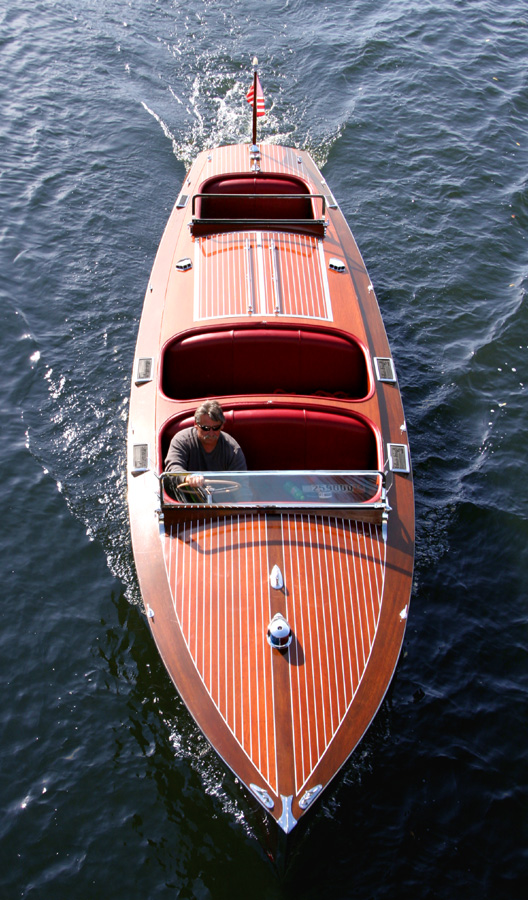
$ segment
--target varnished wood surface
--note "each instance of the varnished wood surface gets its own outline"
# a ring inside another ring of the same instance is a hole
[[[195,245],[195,286],[196,297],[195,320],[231,317],[241,318],[249,315],[297,317],[332,320],[332,311],[322,241],[313,237],[297,234],[257,232],[229,233],[197,238]]]
[[[287,707],[293,730],[294,794],[298,794],[329,747],[352,702],[366,668],[375,639],[383,595],[385,572],[385,548],[379,526],[320,517],[239,515],[221,519],[170,525],[165,534],[165,561],[176,616],[195,669],[224,721],[273,793],[279,793],[277,764],[282,728],[275,715],[273,652],[266,639],[267,625],[276,611],[286,615],[295,637],[288,651]],[[284,590],[271,588],[270,575],[273,564],[279,564],[284,578]]]
[[[362,737],[380,705],[396,665],[403,638],[412,579],[414,536],[412,476],[395,474],[389,496],[391,508],[386,544],[377,512],[355,517],[285,511],[279,515],[222,510],[221,514],[184,510],[178,521],[171,510],[158,522],[159,492],[155,476],[163,466],[158,454],[160,430],[171,416],[192,414],[196,405],[166,398],[158,387],[162,347],[172,337],[222,322],[304,321],[324,330],[326,324],[354,335],[365,345],[371,357],[391,355],[372,285],[358,249],[338,208],[327,208],[328,229],[324,239],[278,232],[243,232],[195,238],[190,233],[191,202],[174,209],[161,242],[145,298],[134,367],[140,357],[153,358],[154,376],[150,383],[132,384],[129,425],[129,509],[134,553],[143,602],[156,613],[149,621],[164,663],[189,710],[220,755],[245,784],[265,788],[272,800],[271,814],[278,820],[282,813],[281,796],[290,796],[295,819],[304,814],[298,803],[308,789],[329,782]],[[311,405],[357,412],[372,421],[381,434],[379,468],[384,468],[388,443],[408,443],[398,384],[379,383],[365,400],[346,404],[336,398],[311,397]],[[332,200],[328,187],[307,153],[272,145],[261,145],[261,169],[267,173],[284,173],[305,179],[313,192]],[[192,196],[206,178],[225,172],[247,172],[250,167],[247,144],[200,153],[180,193]],[[269,648],[266,629],[274,612],[282,612],[291,624],[295,639],[285,655]],[[149,444],[149,472],[130,475],[133,444]],[[283,592],[272,588],[268,578],[274,563],[280,566],[285,583]],[[224,400],[235,408],[246,401],[242,372],[239,395]],[[337,273],[327,267],[331,256],[345,261],[346,273]],[[192,269],[181,273],[174,264],[183,257],[192,259]],[[288,402],[303,404],[303,398],[290,397]]]

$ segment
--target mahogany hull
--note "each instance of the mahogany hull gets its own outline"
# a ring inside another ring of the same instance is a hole
[[[370,280],[354,240],[319,171],[306,153],[276,146],[260,145],[260,170],[277,180],[281,175],[302,180],[310,194],[326,198],[326,222],[322,233],[302,233],[302,225],[251,222],[204,234],[219,225],[196,223],[190,198],[217,176],[250,171],[248,145],[236,145],[201,154],[189,173],[161,241],[147,292],[139,331],[130,402],[128,496],[133,547],[140,588],[155,641],[167,669],[191,714],[221,757],[286,832],[291,830],[351,754],[378,710],[394,672],[404,636],[412,579],[414,539],[413,494],[405,419],[386,334]],[[349,457],[354,467],[363,432],[373,435],[368,452],[374,469],[389,469],[388,514],[383,519],[357,510],[226,508],[207,510],[166,506],[160,514],[160,476],[169,434],[191,420],[195,407],[208,396],[217,396],[227,414],[226,429],[247,438],[248,460],[257,459],[262,441],[264,458],[283,440],[285,459],[306,458],[337,463],[325,467],[338,470]],[[327,386],[324,371],[361,359],[362,377],[346,383],[346,391],[318,390],[309,368],[317,363],[318,343],[313,334],[337,341],[320,364],[320,382]],[[266,638],[268,623],[277,612],[286,617],[294,637],[287,651],[272,650]],[[317,431],[318,418],[356,429],[326,443],[324,431]],[[260,370],[268,352],[274,363],[266,380],[252,374],[252,359]],[[211,377],[201,352],[208,349],[215,363]],[[276,565],[284,581],[278,589],[269,578]],[[271,436],[252,445],[253,428]],[[281,382],[281,360],[294,359]],[[348,354],[347,335],[354,339],[354,355]],[[286,349],[283,355],[275,346],[279,336]]]

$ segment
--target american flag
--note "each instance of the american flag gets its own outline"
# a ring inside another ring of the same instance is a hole
[[[257,117],[265,116],[265,104],[264,97],[258,74],[256,80],[257,92],[256,90],[257,98],[256,104],[257,110]],[[246,98],[249,103],[253,105],[254,101],[254,86],[253,83],[247,93]]]

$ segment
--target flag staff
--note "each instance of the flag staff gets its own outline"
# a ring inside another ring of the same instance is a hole
[[[257,74],[258,58],[255,56],[253,59],[254,72],[253,89],[253,115],[252,124],[253,122],[252,131],[252,144],[256,146],[257,140],[257,80],[258,76]]]

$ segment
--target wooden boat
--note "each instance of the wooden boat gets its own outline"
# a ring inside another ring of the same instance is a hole
[[[291,831],[354,750],[381,705],[398,660],[406,624],[413,568],[414,524],[413,489],[406,427],[395,369],[374,291],[358,248],[327,183],[307,152],[255,141],[201,152],[190,169],[164,232],[147,289],[134,362],[129,418],[128,495],[132,541],[140,588],[152,633],[164,663],[185,704],[215,750],[285,833]],[[205,491],[192,497],[167,483],[174,477],[162,473],[171,436],[194,423],[194,410],[206,397],[219,399],[226,417],[226,429],[244,449],[248,473],[208,473]]]

